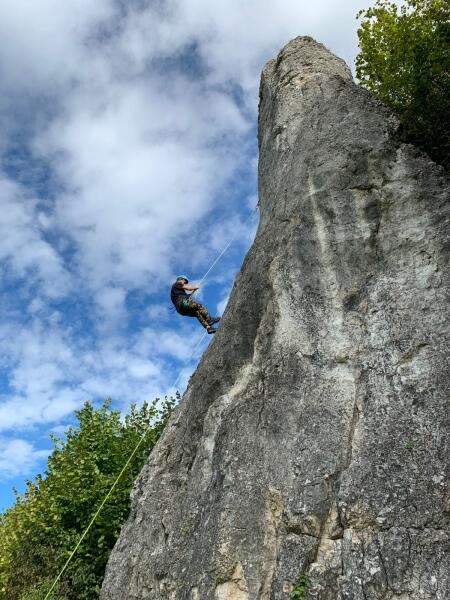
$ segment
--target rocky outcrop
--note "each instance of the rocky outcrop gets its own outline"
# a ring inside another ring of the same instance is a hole
[[[448,268],[445,252],[448,230],[448,191],[442,170],[416,149],[399,141],[397,118],[367,92],[354,84],[347,66],[310,38],[296,38],[267,64],[262,74],[259,127],[260,227],[234,286],[221,328],[203,357],[176,412],[135,485],[131,512],[109,561],[101,600],[185,599],[194,600],[288,600],[300,575],[305,599],[336,600],[443,600],[450,597],[449,540],[448,451],[446,413],[449,379],[446,355]]]

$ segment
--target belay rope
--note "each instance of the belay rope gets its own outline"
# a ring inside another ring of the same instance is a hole
[[[119,474],[113,483],[111,487],[87,526],[62,568],[60,572],[43,600],[47,600],[77,551],[89,531],[96,520],[102,509],[113,492],[130,463],[140,447],[152,425],[149,424],[142,435],[137,444],[125,463]],[[184,364],[192,358],[206,335],[205,331],[196,344],[188,359],[185,362],[176,379],[171,387],[176,387],[183,372]]]
[[[147,434],[151,427],[149,423],[133,451],[132,452],[101,503],[86,527],[55,580],[43,600],[48,600],[52,592],[67,568],[72,559],[96,520],[101,511],[113,492],[127,468],[141,446]],[[192,358],[208,332],[205,331],[199,338],[187,360],[183,361],[183,365],[170,388],[175,388],[179,381],[183,373],[184,367]],[[214,267],[226,252],[238,235],[238,231],[231,239],[220,253],[200,280],[199,285],[204,281]]]

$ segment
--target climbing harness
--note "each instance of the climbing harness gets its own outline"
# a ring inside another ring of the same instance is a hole
[[[123,467],[110,488],[105,497],[94,514],[62,568],[43,600],[48,600],[52,592],[64,573],[75,554],[96,520],[101,511],[115,489],[121,478],[142,444],[151,426],[148,425],[131,454],[126,461]],[[187,360],[183,361],[183,365],[170,389],[176,387],[184,371],[184,367],[192,358],[207,334],[206,330],[198,340]],[[203,282],[214,267],[231,245],[238,235],[236,232],[233,237],[226,245],[200,280],[199,285]],[[194,292],[188,297],[193,297]]]

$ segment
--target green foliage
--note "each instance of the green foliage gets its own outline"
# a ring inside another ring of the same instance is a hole
[[[34,586],[26,591],[25,593],[21,594],[20,599],[21,600],[64,600],[64,597],[59,595],[50,594],[47,599],[46,598],[49,589],[51,588],[53,581],[49,579],[40,583],[36,586]]]
[[[110,410],[110,401],[106,401],[101,408],[96,409],[88,402],[76,414],[79,425],[68,430],[64,441],[53,435],[54,449],[49,458],[45,477],[39,476],[32,482],[28,482],[26,493],[17,496],[15,505],[0,516],[0,600],[43,600],[50,587],[100,504],[108,492],[127,459],[132,453],[141,438],[145,435],[144,440],[71,562],[49,600],[92,600],[98,597],[106,562],[130,507],[129,494],[134,481],[159,437],[175,404],[174,398],[166,398],[161,408],[157,409],[158,399],[151,404],[145,403],[139,410],[133,404],[129,414],[123,419],[118,411]]]
[[[394,3],[384,0],[377,0],[374,6],[357,14],[362,22],[358,31],[360,53],[356,60],[356,73],[361,83],[379,98],[397,112],[403,124],[406,139],[424,149],[433,159],[442,164],[448,169],[450,165],[449,147],[450,143],[450,3],[446,0],[409,0],[399,9]]]
[[[308,576],[302,572],[298,578],[294,587],[293,591],[291,592],[290,599],[293,600],[305,600],[305,594],[309,581]]]

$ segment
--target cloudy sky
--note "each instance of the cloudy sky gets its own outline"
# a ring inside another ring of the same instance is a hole
[[[61,432],[73,419],[73,413],[87,398],[98,402],[109,395],[120,408],[169,392],[179,372],[181,390],[209,340],[205,339],[190,361],[189,356],[202,331],[197,322],[174,315],[169,309],[168,287],[178,271],[199,279],[227,242],[237,236],[228,253],[212,272],[202,290],[202,298],[214,313],[222,313],[234,278],[256,229],[256,129],[259,75],[263,66],[293,36],[311,34],[352,65],[357,49],[355,12],[373,3],[362,0],[223,0],[32,0],[2,0],[0,10],[0,509],[12,502],[11,486],[23,489],[23,482],[44,468],[52,431]]]

